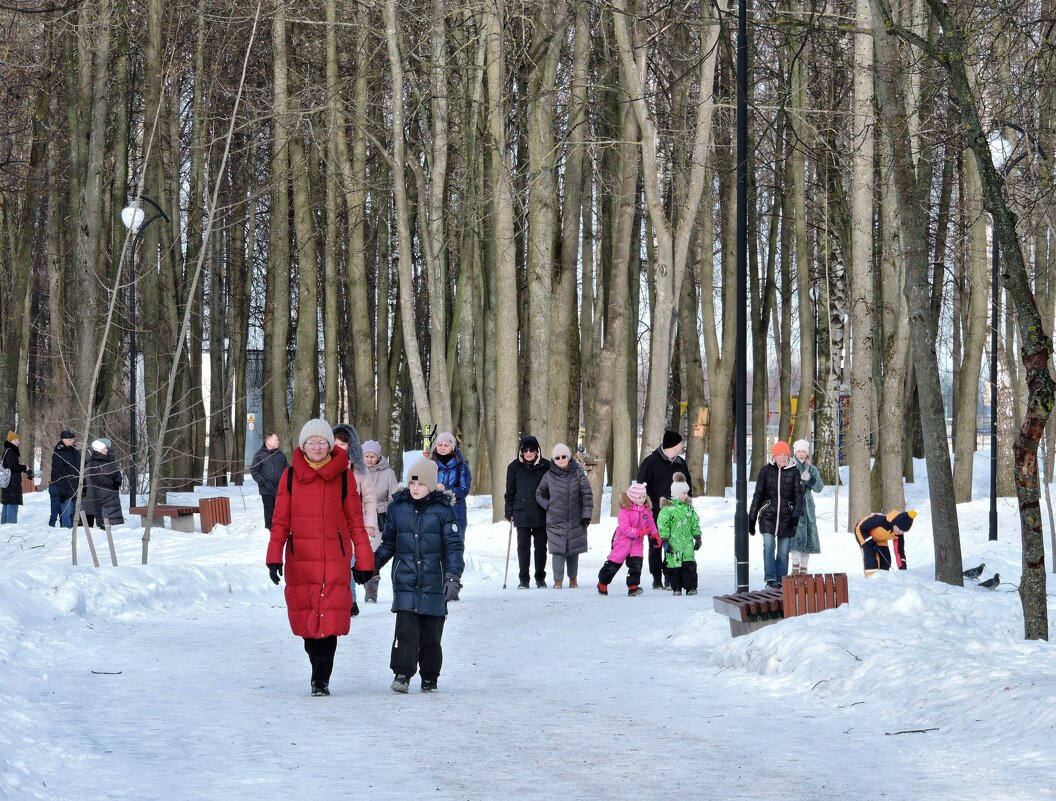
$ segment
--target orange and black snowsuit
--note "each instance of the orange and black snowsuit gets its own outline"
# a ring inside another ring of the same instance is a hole
[[[862,549],[864,570],[867,576],[876,570],[891,570],[891,555],[889,545],[894,540],[895,554],[899,569],[906,569],[904,534],[896,535],[894,531],[894,519],[903,512],[894,510],[886,514],[882,513],[873,513],[864,518],[856,525],[855,532],[858,543]]]

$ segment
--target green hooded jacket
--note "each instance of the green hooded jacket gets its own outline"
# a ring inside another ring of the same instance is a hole
[[[667,545],[666,554],[666,566],[670,568],[682,567],[683,562],[695,561],[694,547],[698,545],[701,536],[698,516],[693,506],[680,500],[671,500],[664,498],[661,503],[661,508],[657,522],[659,532],[662,539]]]

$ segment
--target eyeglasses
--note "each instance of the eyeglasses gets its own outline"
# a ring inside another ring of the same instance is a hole
[[[305,446],[311,448],[316,448],[329,447],[330,443],[326,440],[308,440],[305,442]]]
[[[559,455],[554,457],[554,460],[565,460],[569,459],[569,457],[565,455]]]

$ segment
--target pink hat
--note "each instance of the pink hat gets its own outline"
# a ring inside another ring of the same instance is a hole
[[[643,503],[647,496],[647,489],[645,483],[633,482],[626,491],[627,496],[633,503],[638,504]]]

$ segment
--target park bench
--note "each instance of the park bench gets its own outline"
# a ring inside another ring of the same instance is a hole
[[[199,507],[200,525],[202,533],[210,533],[215,525],[231,525],[231,516],[230,499],[226,496],[199,498]]]
[[[164,504],[156,504],[154,508],[154,514],[151,527],[165,527],[165,520],[168,519],[169,523],[168,528],[179,531],[194,532],[194,515],[199,512],[199,506],[183,506]],[[140,516],[141,524],[144,528],[150,519],[147,506],[129,508],[129,514]]]
[[[849,602],[847,574],[809,574],[784,577],[782,587],[717,596],[713,596],[714,610],[729,617],[732,636],[741,636],[785,618],[832,609]]]

